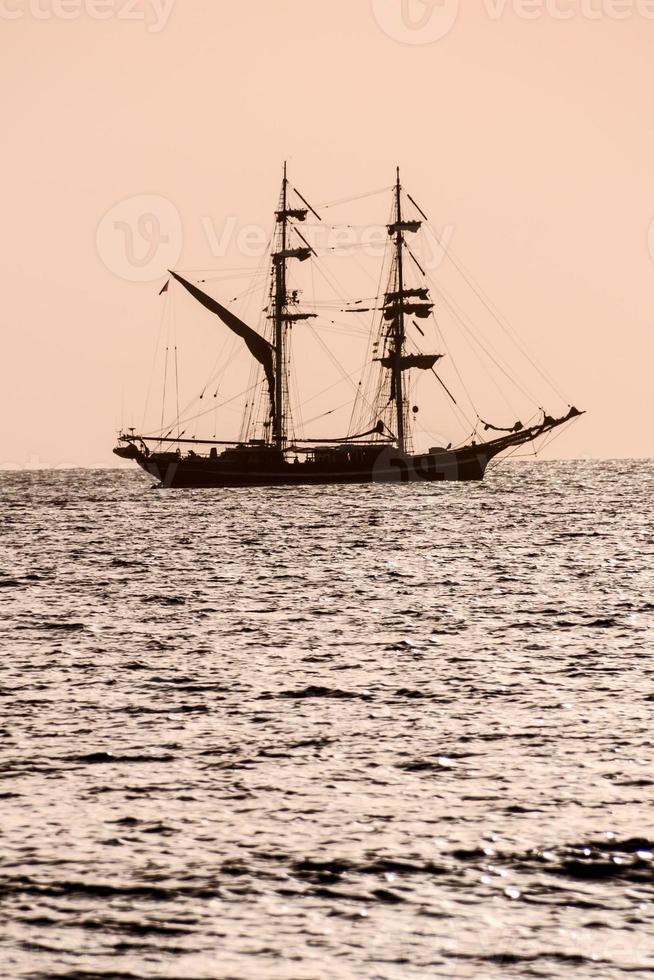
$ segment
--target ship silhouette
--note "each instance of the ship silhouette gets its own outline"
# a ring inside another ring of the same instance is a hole
[[[291,330],[320,315],[300,308],[298,291],[289,287],[291,265],[311,261],[317,254],[301,229],[309,214],[319,221],[321,217],[301,193],[290,186],[285,164],[272,241],[267,327],[259,333],[191,280],[173,271],[161,292],[180,287],[240,338],[261,374],[258,383],[264,405],[257,438],[203,439],[186,435],[178,417],[173,427],[153,433],[120,432],[114,454],[135,461],[163,487],[222,487],[434,481],[480,481],[491,459],[539,441],[583,413],[570,404],[566,413],[556,417],[541,409],[538,418],[499,427],[477,417],[473,434],[460,445],[434,446],[423,452],[413,452],[412,425],[419,408],[410,404],[410,377],[416,372],[428,372],[442,396],[457,405],[456,397],[437,370],[443,351],[423,351],[419,343],[426,337],[425,326],[436,311],[426,276],[409,243],[427,218],[413,198],[401,188],[399,167],[393,189],[393,211],[387,228],[389,256],[387,283],[371,308],[356,301],[343,312],[373,313],[371,356],[366,367],[369,394],[363,395],[362,381],[357,388],[358,410],[351,415],[354,420],[366,419],[366,424],[335,439],[298,438],[291,428],[290,388],[292,367],[289,351]],[[252,412],[252,400],[245,408]]]

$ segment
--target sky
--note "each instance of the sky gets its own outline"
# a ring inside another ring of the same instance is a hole
[[[166,318],[162,303],[173,301],[181,351],[192,374],[216,356],[214,333],[187,296],[158,296],[168,268],[205,271],[219,299],[244,289],[229,282],[230,270],[260,269],[285,159],[295,185],[320,206],[391,186],[397,164],[403,181],[445,242],[570,401],[588,412],[545,452],[551,458],[651,457],[654,267],[654,2],[635,0],[349,0],[0,0],[2,159],[0,261],[2,272],[0,400],[0,467],[120,465],[111,452],[120,424],[141,426]],[[326,210],[340,222],[385,222],[391,201],[382,194],[368,199],[364,218],[355,202]],[[433,429],[441,429],[437,396],[420,391],[421,406]],[[297,365],[310,375],[314,360],[298,338]],[[352,269],[334,247],[347,289],[355,288]],[[261,295],[238,308],[261,313]],[[486,412],[483,385],[477,383],[479,413]]]

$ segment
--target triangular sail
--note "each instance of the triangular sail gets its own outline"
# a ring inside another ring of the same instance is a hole
[[[263,365],[269,387],[272,411],[274,416],[275,397],[274,348],[269,342],[229,310],[203,291],[171,270],[171,275],[196,299],[206,308],[216,315],[235,333],[243,339],[250,353]]]

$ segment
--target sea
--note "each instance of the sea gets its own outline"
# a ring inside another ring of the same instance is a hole
[[[0,473],[0,858],[0,977],[4,980],[154,980],[159,977],[204,980],[411,980],[415,978],[642,978],[654,976],[654,462],[506,462],[479,484],[404,484],[282,489],[156,490],[138,470],[42,470]]]

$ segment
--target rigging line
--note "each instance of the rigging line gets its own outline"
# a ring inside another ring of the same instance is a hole
[[[526,359],[540,376],[549,386],[553,392],[570,406],[569,398],[556,383],[551,375],[539,364],[517,332],[511,326],[489,299],[470,277],[465,275],[463,268],[458,264],[453,255],[449,254],[449,258],[492,316]]]
[[[254,275],[262,275],[263,273],[252,271],[252,265],[248,266],[228,267],[227,266],[217,269],[214,267],[196,267],[192,269],[179,270],[180,274],[199,281],[198,274],[204,274],[204,282],[218,281],[221,277],[240,278],[251,277]],[[267,275],[267,269],[265,274]]]
[[[162,401],[161,424],[161,431],[164,427],[163,421],[164,417],[167,381],[167,377],[168,355],[169,349],[167,343],[165,350],[164,373],[163,390]]]
[[[344,304],[346,300],[334,277],[323,268],[323,264],[317,256],[312,266],[312,275],[314,267]],[[358,396],[360,390],[351,380],[335,357],[316,332],[311,323],[307,321],[309,327],[314,336],[325,350],[330,358],[344,378],[350,383]],[[369,405],[370,408],[374,411],[373,406]]]
[[[197,400],[202,400],[207,389],[217,379],[218,371],[218,365],[221,360],[225,347],[227,347],[230,341],[229,335],[227,335],[220,346],[220,347],[209,373],[207,380],[202,389],[199,396],[197,396]]]
[[[254,402],[254,396],[251,400],[246,398],[243,410],[239,435],[239,442],[246,442],[250,424],[252,411],[251,406]],[[251,385],[255,383],[257,379],[257,363],[253,358],[250,368],[248,380],[248,384]],[[214,419],[214,428],[216,427],[216,423]]]
[[[375,277],[370,271],[361,261],[360,257],[354,253],[351,257],[352,261],[373,284],[377,284],[377,288],[379,288],[380,284]],[[380,297],[379,296],[374,298],[376,299]],[[383,262],[382,264],[382,270],[383,268]]]
[[[379,408],[385,379],[381,364],[375,361],[374,354],[380,343],[385,345],[386,339],[382,318],[379,326],[375,327],[375,313],[369,321],[366,355],[368,365],[361,377],[351,413],[348,431],[357,430],[365,420],[364,410],[366,406],[371,412],[371,420],[377,415],[385,415],[391,400],[381,409]],[[383,260],[380,264],[376,287],[377,294],[381,295],[384,289],[383,284],[388,281],[392,271],[392,262],[386,250]],[[392,208],[389,220],[392,220]],[[368,398],[369,391],[372,401]]]
[[[457,412],[464,420],[468,426],[472,426],[472,423],[463,409],[458,403],[452,393],[436,371],[432,366],[431,371],[455,407]],[[442,342],[448,352],[448,356],[451,361],[456,372],[459,374],[456,364],[449,351],[442,335],[439,337],[440,332],[436,322],[438,342]],[[424,353],[415,339],[411,337],[407,337],[409,348],[413,347],[418,354]],[[478,418],[479,417],[471,398],[460,375],[459,376],[465,392]]]
[[[387,193],[391,188],[390,184],[385,187],[350,197],[341,198],[330,202],[318,204],[317,207],[324,209],[322,210],[342,204],[349,203],[371,197],[383,193]]]
[[[348,242],[343,244],[331,245],[322,247],[318,246],[319,252],[327,253],[330,252],[336,252],[342,249],[366,249],[370,247],[370,242]]]
[[[510,459],[526,459],[536,455],[540,452],[543,452],[545,448],[565,431],[575,419],[573,418],[552,433],[552,438],[548,439],[539,449],[536,446],[538,440],[542,436],[537,436],[529,445],[534,444],[534,450],[524,453],[519,452],[523,447],[524,444],[518,444],[511,449],[504,455],[496,457],[489,461],[489,467],[494,468],[501,463]],[[532,423],[536,416],[532,416],[526,427],[528,428]]]
[[[264,383],[265,379],[263,379],[249,388],[242,391],[217,405],[217,408],[222,408],[258,387]],[[179,421],[180,426],[185,425],[197,419],[207,415],[214,411],[215,407],[212,405],[207,409],[195,415],[185,419],[184,418]],[[147,435],[146,437],[155,440],[160,436],[164,426],[162,426],[161,430],[157,433]],[[170,431],[176,426],[174,423]]]
[[[468,338],[468,343],[477,362],[496,389],[509,410],[510,414],[516,415],[520,414],[511,403],[506,393],[499,383],[494,375],[490,372],[480,356],[479,351],[472,345]],[[471,329],[466,328],[469,335],[477,340],[478,345],[485,354],[492,359],[491,355],[479,340]],[[436,289],[437,293],[443,298],[454,316],[454,308],[453,301],[448,302],[443,291]],[[537,403],[536,400],[523,389],[523,392],[530,402]],[[512,383],[518,387],[517,382],[507,374]],[[475,408],[476,413],[479,418],[479,414]]]
[[[338,338],[350,338],[358,342],[365,340],[365,335],[363,331],[348,330],[342,327],[334,326],[329,324],[314,325],[315,329],[325,334],[327,338],[337,339]]]
[[[266,440],[268,437],[267,428],[270,424],[270,406],[265,386],[258,386],[253,395],[244,405],[241,428],[243,437],[255,437],[260,433]],[[260,334],[272,343],[274,339],[274,329],[271,321],[267,315],[273,307],[275,296],[274,277],[273,270],[266,267],[270,257],[268,253],[261,256],[259,268],[265,273],[264,282],[269,283],[264,288],[264,295],[261,300],[262,308],[258,316],[257,327]],[[258,385],[262,370],[258,363],[253,362],[248,380]],[[277,229],[277,221],[268,237],[268,246],[272,247]]]
[[[305,425],[308,425],[316,421],[326,417],[336,412],[350,404],[349,400],[341,404],[332,409],[326,411],[305,421]]]
[[[228,308],[236,303],[241,304],[246,299],[257,293],[261,290],[262,280],[256,279],[249,288],[233,297],[227,302],[223,304]]]
[[[314,307],[335,307],[340,309],[340,299],[336,298],[325,299],[321,298],[319,299],[307,300],[305,304]],[[348,308],[359,303],[369,303],[376,302],[382,297],[378,296],[373,296],[371,297],[363,297],[348,301]],[[352,312],[362,312],[358,310],[352,310]],[[345,310],[341,310],[341,312],[345,312]]]
[[[231,362],[237,357],[240,352],[240,346],[236,337],[226,336],[221,346],[211,371],[210,377],[207,380],[199,396],[195,396],[190,399],[183,408],[181,414],[186,412],[198,401],[202,399],[207,388],[215,383],[219,385]],[[219,370],[215,372],[215,366],[221,358],[226,348],[231,352]]]
[[[178,369],[178,353],[177,344],[175,343],[174,353],[175,363],[175,376],[176,398],[176,408],[178,424],[178,436],[179,434],[180,427],[179,420],[180,413],[179,408],[179,392]]]
[[[257,433],[253,428],[256,424],[255,412],[257,418],[264,410],[261,404],[263,397],[263,388],[259,388],[250,399],[246,398],[242,413],[241,427],[239,435],[244,441],[249,436],[253,436]],[[259,304],[266,304],[259,312],[257,319],[257,327],[260,334],[265,337],[268,324],[265,314],[270,305],[271,299],[268,288],[265,284],[269,276],[269,271],[267,267],[268,254],[262,254],[258,267],[259,272],[263,273],[264,293]],[[248,380],[250,385],[256,388],[259,383],[262,369],[259,363],[252,359]],[[273,238],[272,231],[268,237],[267,250],[271,245]],[[261,288],[260,282],[257,286],[257,290]]]
[[[227,335],[220,347],[205,383],[201,390],[200,395],[193,398],[186,404],[182,411],[184,412],[197,401],[202,399],[207,389],[211,385],[220,383],[228,367],[239,352],[239,346],[235,338]],[[242,303],[243,299],[257,291],[260,287],[260,282],[255,282],[249,289],[229,302],[228,307],[237,302]],[[231,352],[218,371],[216,369],[224,354],[226,348],[230,348]],[[252,275],[260,276],[265,256],[259,262],[258,271]]]
[[[407,251],[420,271],[425,280],[431,283],[432,287],[438,295],[442,297],[455,318],[463,325],[472,338],[487,356],[492,360],[492,355],[485,347],[470,326],[466,326],[462,318],[464,314],[458,306],[438,284],[433,276],[424,270],[409,247],[407,245]],[[478,418],[479,414],[465,385],[462,377],[445,341],[444,334],[437,321],[434,311],[432,311],[432,316],[436,325],[437,333],[446,347],[458,376],[464,388],[466,394]],[[486,373],[500,393],[511,413],[515,413],[515,409],[510,403],[504,391],[499,386],[495,379],[486,368]],[[538,404],[538,401],[523,388],[522,393],[533,403]],[[512,383],[519,388],[518,383],[509,375],[507,371],[501,368]],[[475,352],[477,359],[483,365],[476,351]]]
[[[319,256],[316,256],[313,265],[323,278],[327,284],[337,296],[341,303],[347,304],[347,300],[340,287],[336,278],[332,273],[328,272]]]
[[[300,417],[301,426],[303,429],[305,424],[310,424],[315,419],[311,419],[304,423],[302,419],[301,409],[312,401],[326,393],[328,391],[341,384],[343,379],[341,379],[327,386],[319,392],[300,402],[296,402],[293,411],[297,410]],[[362,369],[359,368],[344,377],[349,383],[355,374],[359,374]],[[311,275],[312,291],[315,287],[314,264],[312,262],[311,267]],[[342,373],[343,369],[336,361],[337,366]],[[320,415],[315,418],[324,417]],[[349,401],[344,404],[349,404]],[[325,414],[332,414],[330,412]]]
[[[363,325],[359,325],[355,323],[347,323],[340,320],[321,318],[319,323],[313,325],[319,329],[325,329],[329,331],[335,328],[336,332],[343,333],[347,333],[359,337],[367,335],[368,331]]]
[[[321,274],[328,285],[344,305],[348,305],[349,301],[346,297],[337,279],[333,274],[328,272],[323,263],[320,257],[316,255],[315,266]],[[375,282],[375,278],[366,267],[362,265],[358,256],[352,254],[352,259],[368,278]],[[381,289],[381,279],[376,287]]]
[[[339,361],[327,346],[311,324],[309,322],[309,328],[315,337],[326,352],[342,376],[342,378],[357,392],[357,386],[352,380],[351,376],[347,375]]]
[[[497,456],[490,460],[487,465],[487,469],[493,469],[505,462],[511,459],[522,459],[531,458],[534,454],[533,452],[525,453],[521,453],[517,452],[523,447],[519,445],[509,450],[505,455]]]
[[[576,418],[572,418],[550,434],[550,438],[546,440],[544,444],[540,447],[539,452],[544,452],[546,448],[547,448],[570,428],[573,422],[576,421]]]
[[[352,409],[348,431],[357,430],[364,421],[364,410],[366,405],[372,409],[372,418],[378,413],[385,379],[381,364],[375,362],[373,355],[381,343],[386,344],[385,333],[382,317],[376,326],[374,312],[368,321],[368,343],[366,349],[367,369],[363,372]],[[375,285],[376,295],[380,296],[384,294],[393,269],[392,257],[387,245],[385,249],[376,279],[366,270]],[[392,204],[388,216],[388,223],[392,222],[394,209]],[[391,399],[381,411],[382,415],[386,413]],[[372,406],[366,397],[369,391],[373,401]],[[355,256],[355,262],[362,268],[359,258]]]
[[[198,401],[202,399],[204,393],[209,386],[214,384],[219,385],[230,363],[242,352],[237,337],[227,337],[221,349],[221,353],[228,344],[230,346],[231,352],[225,362],[221,367],[207,382],[200,396],[194,396],[186,403],[182,409],[182,415]]]
[[[452,355],[450,348],[446,340],[437,318],[433,315],[433,319],[435,324],[438,343],[444,347],[447,355],[459,380],[470,405],[477,418],[479,418],[479,414],[470,394],[467,386],[459,370],[456,360]],[[468,425],[470,423],[462,408],[458,406],[460,411]]]
[[[293,403],[289,405],[289,413],[292,425],[293,438],[297,440],[299,432],[301,438],[305,434],[304,429],[305,422],[304,421],[299,400],[299,391],[297,373],[289,371],[289,403],[292,392],[293,399]],[[297,431],[295,425],[295,420],[297,416]],[[290,345],[290,337],[289,339],[289,347]]]
[[[502,458],[507,459],[512,457],[526,444],[522,443],[515,446],[507,450],[502,450],[502,452],[507,452],[507,455]],[[530,417],[527,421],[524,427],[526,429],[530,428],[532,425],[536,424],[536,420],[541,413],[540,411]],[[497,457],[493,457],[489,462],[488,466],[492,465],[494,461]],[[541,438],[538,435],[536,439]],[[482,445],[484,440],[482,436]],[[482,423],[480,419],[478,423]],[[527,454],[531,456],[531,453]],[[477,429],[475,429],[476,434]]]
[[[297,404],[299,408],[304,407],[312,401],[325,394],[330,390],[342,384],[343,379],[339,379],[308,398],[304,399],[301,403]],[[364,365],[352,372],[348,376],[350,379],[361,372],[362,369],[366,366],[367,362],[364,362]]]
[[[430,228],[443,252],[451,262],[501,328],[514,343],[540,376],[565,403],[570,404],[566,395],[556,384],[550,375],[538,363],[518,334],[484,292],[481,286],[476,283],[471,274],[466,272],[462,262],[454,254],[450,247],[444,247],[435,229],[430,223]]]
[[[207,275],[202,275],[195,271],[187,273],[189,280],[199,285],[205,286],[215,284],[223,285],[240,280],[245,280],[248,282],[254,281],[255,287],[258,281],[264,280],[267,277],[250,269],[246,272],[240,273],[227,273],[223,275],[216,275],[211,277]],[[239,299],[238,295],[233,299]]]
[[[454,301],[450,299],[444,291],[431,276],[427,275],[428,280],[432,283],[432,287],[445,303],[455,319],[459,322],[474,342],[486,355],[514,386],[533,404],[538,405],[539,401],[535,396],[528,391],[513,377],[505,366],[498,359],[501,355],[496,356],[484,345],[475,332],[465,321],[463,314],[458,312],[457,307]],[[509,405],[512,411],[514,409]]]
[[[157,338],[150,376],[146,396],[145,405],[143,413],[141,428],[144,429],[152,390],[157,360],[163,332],[163,329],[167,314],[167,310],[169,299],[166,295],[166,299],[162,305],[162,308]]]
[[[361,388],[353,383],[340,364],[329,349],[324,343],[322,339],[316,331],[310,321],[306,322],[314,336],[319,342],[344,378],[351,384],[355,392],[355,405],[356,403],[356,398],[360,396],[363,399],[374,414],[374,406],[370,404],[363,394],[361,394]],[[311,267],[316,269],[344,303],[345,299],[341,292],[339,286],[330,281],[331,276],[322,267],[322,263],[318,258]]]

